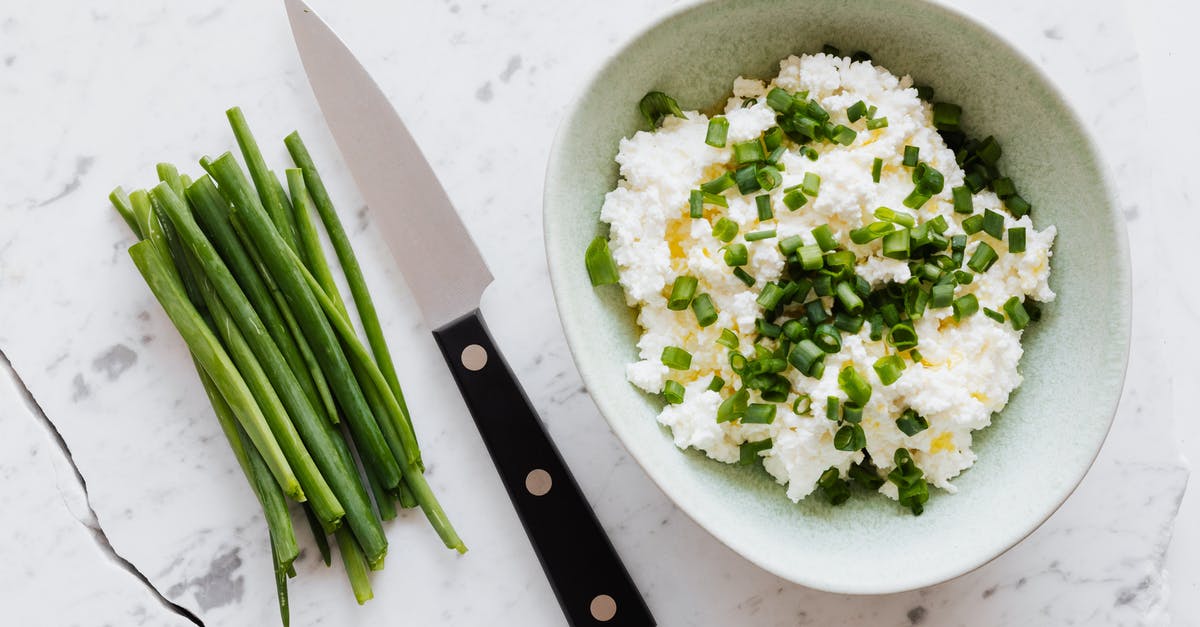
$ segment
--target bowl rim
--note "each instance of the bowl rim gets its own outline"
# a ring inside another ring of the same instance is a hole
[[[1031,69],[1034,77],[1065,112],[1070,123],[1083,139],[1088,152],[1100,174],[1099,183],[1104,196],[1112,201],[1109,212],[1114,224],[1117,264],[1121,275],[1115,283],[1124,341],[1121,347],[1121,365],[1118,392],[1108,413],[1107,423],[1086,464],[1082,464],[1054,498],[1055,503],[1039,517],[1031,517],[1030,524],[1006,535],[984,552],[985,556],[962,565],[918,576],[907,573],[904,581],[895,586],[849,585],[830,585],[819,578],[785,570],[743,551],[738,536],[713,527],[701,514],[676,498],[631,444],[636,438],[608,416],[617,413],[607,400],[590,393],[598,380],[581,365],[577,338],[587,330],[573,326],[564,312],[563,286],[570,280],[566,269],[572,261],[562,259],[551,245],[555,230],[547,210],[551,179],[560,163],[568,125],[579,113],[586,95],[597,86],[604,69],[635,42],[639,41],[667,22],[720,0],[681,0],[623,39],[587,71],[588,79],[577,88],[556,130],[548,156],[543,194],[543,241],[555,304],[571,356],[591,398],[621,444],[663,494],[703,530],[748,561],[782,579],[811,588],[833,593],[863,595],[902,593],[944,583],[973,572],[995,560],[1029,536],[1055,514],[1077,489],[1094,464],[1108,437],[1123,395],[1127,377],[1132,336],[1132,266],[1127,227],[1119,209],[1120,203],[1110,168],[1098,148],[1093,132],[1083,122],[1075,108],[1042,67],[1027,53],[990,25],[956,6],[942,0],[913,0],[978,27]]]

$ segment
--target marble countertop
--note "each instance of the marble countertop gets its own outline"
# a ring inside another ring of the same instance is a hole
[[[1183,400],[1196,383],[1198,292],[1173,283],[1163,269],[1194,262],[1182,240],[1200,224],[1184,185],[1191,161],[1179,132],[1142,121],[1187,118],[1197,87],[1174,81],[1198,47],[1173,5],[1114,0],[1091,2],[955,2],[1021,46],[1059,84],[1097,137],[1119,184],[1134,260],[1134,335],[1126,387],[1112,433],[1092,472],[1060,511],[1024,542],[986,566],[951,582],[909,593],[864,598],[829,594],[789,584],[744,561],[689,520],[657,489],[612,435],[579,381],[557,321],[542,251],[539,202],[547,148],[568,103],[598,62],[670,5],[667,1],[503,3],[469,0],[312,2],[358,53],[410,126],[476,237],[497,278],[483,302],[492,330],[662,625],[1160,625],[1200,620],[1200,501],[1185,491],[1188,469],[1176,442],[1200,455],[1200,435]],[[334,198],[348,209],[362,204],[325,130],[294,50],[281,1],[88,4],[50,1],[0,8],[0,145],[11,162],[0,170],[0,532],[0,583],[6,619],[17,625],[272,625],[277,619],[264,522],[196,382],[183,346],[123,252],[133,239],[104,200],[111,186],[149,184],[157,160],[187,164],[234,146],[221,111],[236,103],[244,109],[272,162],[285,163],[282,145],[266,143],[298,127],[321,162]],[[375,624],[388,618],[414,625],[561,625],[561,614],[447,371],[426,365],[441,359],[392,261],[360,209],[351,227],[393,345],[407,348],[398,366],[430,460],[429,478],[473,550],[462,558],[445,551],[417,513],[389,524],[390,567],[374,575],[375,601],[356,607],[339,566],[323,568],[311,547],[302,554],[292,586],[293,625]]]

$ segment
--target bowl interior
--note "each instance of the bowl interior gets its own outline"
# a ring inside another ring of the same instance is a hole
[[[953,10],[919,0],[719,0],[680,9],[634,39],[603,66],[563,123],[550,159],[545,192],[545,235],[552,281],[567,338],[586,385],[613,429],[660,487],[700,524],[743,556],[784,578],[816,588],[849,593],[893,592],[937,583],[976,568],[1015,544],[1048,517],[1075,488],[1098,452],[1109,427],[1122,386],[1129,336],[1129,272],[1126,239],[1104,170],[1084,129],[1054,88],[1027,59],[994,34]],[[660,89],[674,96],[685,109],[708,110],[723,103],[736,76],[770,78],[788,54],[818,51],[826,42],[848,51],[867,50],[878,64],[936,89],[936,99],[962,104],[966,130],[977,137],[994,134],[1005,149],[1001,165],[1034,206],[1035,225],[1057,225],[1051,284],[1059,298],[1045,308],[1043,320],[1025,335],[1021,370],[1025,381],[990,428],[976,434],[977,463],[956,480],[956,496],[935,490],[923,516],[914,517],[885,497],[857,498],[835,509],[814,498],[793,505],[764,470],[719,464],[694,451],[680,452],[655,418],[662,402],[633,388],[624,378],[624,365],[636,359],[637,325],[618,287],[591,288],[582,255],[591,238],[606,231],[598,217],[604,194],[617,182],[617,141],[640,128],[635,103],[649,90]]]

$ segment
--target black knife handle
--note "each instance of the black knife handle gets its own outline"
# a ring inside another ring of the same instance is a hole
[[[590,626],[653,627],[656,623],[593,512],[513,374],[488,333],[478,310],[434,331],[434,335],[464,397],[513,504],[570,625],[577,627]]]

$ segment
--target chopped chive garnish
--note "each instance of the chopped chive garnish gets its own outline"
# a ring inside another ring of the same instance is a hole
[[[816,149],[811,146],[801,146],[798,151],[807,158],[811,161],[815,161],[819,158],[819,154]]]
[[[749,396],[749,391],[743,388],[737,391],[729,397],[724,400],[718,408],[717,417],[717,423],[727,422],[741,417],[746,413]]]
[[[740,194],[745,195],[750,194],[761,189],[757,179],[757,166],[753,163],[739,166],[732,175]]]
[[[863,309],[863,303],[861,299],[855,292],[850,283],[846,282],[839,282],[835,289],[835,294],[838,300],[849,314],[855,314],[859,312]]]
[[[1032,208],[1031,204],[1026,201],[1019,195],[1014,195],[1004,200],[1004,204],[1011,214],[1018,218],[1028,214]]]
[[[878,183],[880,182],[883,165],[883,159],[878,157],[874,159],[872,169],[872,178],[873,182]]]
[[[902,351],[914,348],[917,344],[918,340],[916,332],[910,324],[899,323],[891,327],[888,334],[888,342],[898,350]]]
[[[919,162],[919,147],[909,145],[905,145],[903,151],[903,156],[902,165],[908,167],[916,167]]]
[[[994,249],[985,242],[980,241],[967,264],[970,269],[977,273],[983,273],[987,271],[997,259],[998,256]]]
[[[722,116],[718,116],[711,119],[708,126],[705,143],[716,148],[722,148],[726,146],[727,135],[729,127],[729,123],[728,119]]]
[[[938,170],[934,168],[926,162],[921,162],[914,168],[912,178],[918,192],[930,196],[940,193],[944,187],[944,175]]]
[[[782,328],[784,336],[793,341],[798,341],[810,338],[811,332],[807,325],[801,319],[794,319],[786,322]]]
[[[1004,323],[1005,319],[1004,315],[997,311],[993,310],[989,308],[983,308],[982,311],[984,315],[993,320],[999,323]]]
[[[719,392],[724,387],[725,383],[724,379],[718,375],[714,375],[706,389],[710,391]]]
[[[824,224],[812,229],[811,233],[822,251],[831,251],[837,248],[837,242],[831,229],[828,224]]]
[[[825,254],[825,266],[832,268],[849,268],[854,265],[856,258],[852,251],[845,250],[832,252]]]
[[[1003,308],[1015,330],[1021,330],[1027,326],[1031,318],[1019,297],[1014,296],[1004,303]]]
[[[983,229],[983,214],[975,214],[964,219],[961,226],[967,235],[973,235]]]
[[[868,107],[864,101],[860,100],[847,108],[847,116],[849,121],[853,123],[866,116]]]
[[[997,239],[1002,239],[1004,232],[1004,219],[1003,215],[990,209],[985,209],[982,227],[984,232]]]
[[[913,363],[920,363],[923,358],[920,352],[915,348],[910,351],[909,356]]]
[[[868,121],[875,119],[878,108],[874,104],[868,107],[867,114]]]
[[[839,312],[835,315],[834,326],[839,329],[848,333],[856,334],[861,330],[865,320],[861,315],[854,315],[844,312]]]
[[[883,236],[882,245],[882,254],[886,257],[894,259],[903,260],[908,258],[909,254],[910,232],[905,229],[890,232]]]
[[[720,336],[715,342],[719,344],[731,349],[736,349],[740,343],[737,334],[729,329],[722,329]]]
[[[933,122],[935,127],[939,130],[958,130],[960,125],[961,107],[952,103],[938,102],[933,104]]]
[[[818,365],[823,366],[823,362],[825,353],[810,339],[805,339],[794,344],[788,355],[788,362],[804,375],[819,378],[820,374],[816,374]]]
[[[797,252],[801,266],[805,271],[818,270],[824,266],[824,260],[821,249],[819,245],[814,244],[800,247]]]
[[[880,358],[874,363],[873,368],[883,385],[890,385],[899,379],[905,367],[903,359],[898,356],[893,354],[884,356]]]
[[[738,234],[738,227],[737,223],[727,218],[721,217],[714,226],[712,231],[712,235],[719,240],[725,242],[729,242]]]
[[[855,424],[861,423],[863,414],[863,407],[862,405],[852,401],[848,401],[842,405],[842,418],[845,422]]]
[[[846,365],[840,371],[838,377],[838,384],[840,389],[847,394],[848,398],[853,402],[861,406],[865,406],[872,396],[872,388],[869,382],[851,365]]]
[[[773,444],[771,437],[763,440],[754,442],[746,442],[740,445],[739,450],[739,459],[738,464],[744,466],[754,465],[752,464],[762,456],[759,454],[772,448]]]
[[[896,449],[894,456],[895,467],[888,475],[888,481],[896,485],[898,493],[898,500],[900,504],[909,507],[914,515],[920,515],[923,511],[923,507],[929,498],[928,484],[921,470],[916,466],[907,449]]]
[[[834,142],[844,146],[849,146],[854,142],[857,136],[857,132],[849,127],[839,124],[834,127],[829,135],[829,139]]]
[[[969,171],[964,176],[964,185],[970,189],[972,193],[978,193],[987,187],[988,179],[984,174],[977,171]]]
[[[756,283],[756,279],[751,275],[746,272],[742,267],[735,267],[732,274],[750,288]]]
[[[618,283],[619,279],[618,268],[609,248],[607,239],[602,236],[597,236],[589,245],[585,253],[585,262],[589,278],[593,286],[597,286]]]
[[[718,206],[726,208],[728,207],[728,201],[726,197],[721,195],[708,193],[703,193],[703,201],[704,203]]]
[[[793,235],[783,239],[778,243],[778,247],[781,253],[786,256],[789,256],[803,246],[803,240],[801,236],[797,235]]]
[[[916,220],[913,215],[903,212],[897,212],[887,207],[880,207],[874,210],[874,215],[877,219],[901,225],[910,229],[916,225]]]
[[[736,373],[740,375],[744,373],[748,363],[747,358],[743,355],[736,351],[730,351],[729,355],[730,367]]]
[[[779,338],[782,332],[782,328],[778,325],[768,322],[764,319],[760,318],[755,321],[756,332],[760,336],[775,339]]]
[[[895,230],[895,226],[891,223],[881,221],[872,223],[862,228],[851,230],[850,237],[852,242],[860,245],[868,243],[885,235]]]
[[[777,409],[776,405],[772,403],[752,403],[748,407],[744,415],[741,419],[741,424],[770,424],[774,421]]]
[[[917,85],[913,87],[916,90],[918,98],[929,102],[934,96],[934,90],[931,86],[923,85]]]
[[[703,216],[704,193],[698,189],[690,191],[689,198],[689,216],[694,219],[702,218]]]
[[[834,354],[840,351],[842,346],[841,335],[838,329],[830,324],[821,324],[816,327],[813,333],[812,341],[823,351],[830,354]]]
[[[680,276],[675,279],[669,298],[667,306],[669,310],[681,311],[687,309],[693,298],[699,281],[695,278],[690,276]]]
[[[767,152],[773,154],[777,149],[781,147],[784,136],[783,130],[779,126],[774,126],[763,133],[762,139],[765,148]]]
[[[834,445],[837,450],[846,451],[857,451],[866,446],[866,440],[864,431],[860,424],[845,424],[835,433],[834,440]]]
[[[1008,252],[1013,253],[1021,253],[1026,251],[1026,229],[1023,227],[1013,227],[1008,230]]]
[[[748,98],[741,103],[741,108],[746,109],[755,106],[759,100],[756,98]]]
[[[658,128],[666,116],[671,115],[680,118],[686,118],[674,99],[660,91],[651,91],[642,98],[638,106],[640,111],[652,130]]]
[[[851,60],[855,62],[866,62],[872,60],[872,56],[868,53],[859,49],[851,54]]]
[[[840,50],[836,47],[830,44],[823,44],[821,52],[827,55],[832,56],[838,57],[842,56]]]
[[[868,119],[866,123],[866,128],[869,130],[877,130],[888,126],[888,117],[879,117],[877,118]]]
[[[841,415],[840,402],[838,398],[833,396],[828,396],[826,403],[826,419],[833,421],[837,421],[841,419]]]
[[[806,172],[801,185],[801,190],[810,197],[816,197],[818,194],[821,181],[821,177],[813,172]]]
[[[833,296],[833,291],[832,276],[827,273],[820,273],[814,280],[813,287],[814,291],[817,295],[822,297],[827,296]]]
[[[947,284],[940,284],[932,286],[930,291],[929,308],[934,309],[950,307],[954,300],[955,284],[949,283]]]
[[[772,310],[779,304],[783,297],[783,290],[778,284],[770,282],[766,284],[755,301],[766,310]]]
[[[692,300],[691,306],[700,327],[706,327],[714,323],[719,318],[710,296],[706,293],[702,293]]]
[[[744,244],[738,243],[734,243],[725,247],[724,258],[726,265],[733,267],[745,265],[748,261],[748,249]]]
[[[778,168],[768,164],[761,164],[756,167],[755,174],[756,180],[759,186],[762,190],[769,191],[779,186],[782,182],[782,176]]]
[[[757,241],[776,237],[776,231],[773,229],[769,230],[765,230],[747,233],[744,235],[744,239],[748,242]]]
[[[931,195],[925,194],[916,189],[914,189],[902,202],[903,205],[912,209],[918,209],[924,205],[931,197]]]
[[[1002,155],[1001,147],[993,136],[989,136],[977,144],[974,154],[986,164],[994,166]]]
[[[668,404],[679,404],[683,402],[685,390],[681,384],[673,380],[666,380],[662,394]]]
[[[901,415],[896,421],[896,426],[907,436],[913,436],[929,427],[928,421],[923,417],[910,408],[904,410]]]
[[[689,352],[681,348],[673,346],[668,346],[663,349],[661,356],[661,362],[665,365],[672,369],[681,370],[688,370],[691,364],[692,356]]]
[[[733,187],[736,183],[733,177],[729,172],[725,172],[720,176],[714,179],[704,183],[700,187],[701,191],[710,194],[719,194],[725,190]]]
[[[782,158],[787,152],[787,147],[780,145],[772,150],[767,159],[766,163],[774,166],[781,171],[785,169],[783,165],[780,162]]]
[[[795,106],[796,102],[792,95],[782,89],[775,87],[767,94],[766,101],[768,106],[774,110],[782,114],[786,114]]]
[[[851,496],[847,481],[839,479],[839,470],[832,466],[824,471],[817,481],[816,488],[828,501],[831,505],[836,506],[840,505],[848,501]]]
[[[992,181],[991,185],[993,191],[999,198],[1004,199],[1008,198],[1016,194],[1016,190],[1014,182],[1008,177],[1001,177]]]
[[[766,153],[760,139],[755,139],[733,144],[733,155],[736,163],[743,164],[760,161],[766,159]]]
[[[926,223],[929,229],[938,234],[944,234],[949,227],[948,223],[943,215],[939,215]]]
[[[973,197],[970,189],[965,186],[952,187],[953,204],[955,212],[959,213],[968,214],[973,213]]]
[[[799,189],[793,189],[784,194],[783,201],[785,205],[790,211],[794,211],[805,205],[808,199]]]
[[[973,294],[966,294],[954,300],[953,305],[954,317],[956,321],[960,321],[976,313],[979,309],[979,303],[977,297]]]
[[[822,123],[827,122],[830,118],[829,114],[815,99],[807,101],[806,106],[806,111],[809,117]]]
[[[763,194],[756,197],[755,201],[759,221],[771,220],[774,216],[771,206],[770,196],[767,194]]]

